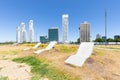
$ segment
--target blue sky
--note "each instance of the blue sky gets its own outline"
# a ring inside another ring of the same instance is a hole
[[[52,27],[59,27],[60,41],[62,40],[62,14],[69,14],[69,41],[76,41],[79,36],[79,30],[78,30],[80,23],[82,23],[84,21],[88,21],[91,25],[91,39],[95,39],[97,33],[104,35],[104,14],[105,8],[107,8],[108,18],[107,16],[108,36],[109,37],[113,38],[114,35],[120,35],[120,0],[0,0],[0,42],[9,41],[15,41],[16,39],[16,30],[17,26],[19,26],[21,22],[25,22],[27,31],[28,29],[28,23],[30,19],[33,19],[34,21],[35,35],[37,32],[37,38],[39,41],[39,36],[42,35],[47,35],[48,33],[48,29]]]

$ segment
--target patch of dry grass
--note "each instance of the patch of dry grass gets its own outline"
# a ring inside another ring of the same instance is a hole
[[[36,45],[36,43],[26,43],[22,44],[22,45],[30,47],[32,47]]]
[[[58,45],[60,44],[56,45],[54,49],[47,51],[44,52],[38,55],[32,53],[35,51],[33,50],[19,52],[19,54],[17,54],[18,57],[33,56],[45,63],[49,63],[49,66],[51,66],[56,69],[61,71],[66,72],[66,74],[72,75],[70,76],[73,77],[78,77],[82,79],[83,80],[119,80],[120,78],[120,62],[119,64],[120,60],[120,52],[118,51],[119,52],[112,50],[106,50],[106,47],[104,46],[95,46],[94,49],[94,54],[89,57],[91,58],[88,58],[82,67],[74,67],[69,65],[64,62],[68,57],[77,52],[77,51],[79,47],[80,46],[74,45]],[[115,46],[111,45],[113,46],[107,46],[107,48],[120,48],[120,46]],[[36,49],[41,49],[46,47],[47,45],[48,44],[43,44],[43,46],[41,46],[38,48]],[[17,47],[11,50],[14,50],[16,49],[21,50],[20,46],[15,46]],[[80,80],[75,78],[72,80]],[[9,48],[10,46],[6,48],[10,49],[12,48]],[[98,48],[104,48],[102,49],[96,49]],[[21,45],[22,48],[25,46]],[[3,50],[4,51],[7,49]]]
[[[55,48],[56,49],[62,53],[66,54],[70,54],[76,52],[77,52],[78,48],[78,46],[74,45],[56,45]]]

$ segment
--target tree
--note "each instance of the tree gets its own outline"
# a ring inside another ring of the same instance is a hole
[[[101,38],[96,38],[95,42],[103,42],[105,41]]]
[[[78,38],[77,41],[78,45],[80,42],[80,38]]]
[[[116,42],[120,42],[120,38],[117,38],[113,40]]]
[[[115,41],[111,38],[109,38],[108,37],[107,42],[113,42]]]

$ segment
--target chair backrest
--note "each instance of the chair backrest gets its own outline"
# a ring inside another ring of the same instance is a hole
[[[57,45],[57,42],[55,41],[50,42],[49,45],[44,49],[49,50],[53,48],[56,43]]]
[[[39,45],[41,45],[41,43],[37,43],[33,48],[38,48]]]
[[[94,43],[92,42],[83,42],[81,43],[76,55],[83,57],[88,57],[92,54]]]

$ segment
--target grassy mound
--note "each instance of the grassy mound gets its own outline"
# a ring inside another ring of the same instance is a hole
[[[49,63],[44,63],[43,61],[45,60],[38,59],[34,57],[30,56],[26,56],[28,57],[18,58],[13,59],[13,61],[21,63],[25,63],[31,66],[31,72],[32,72],[34,76],[33,75],[32,80],[40,80],[38,79],[45,77],[43,78],[48,78],[50,80],[76,80],[74,79],[68,74],[67,74],[63,71],[61,71],[55,68],[50,66]]]

